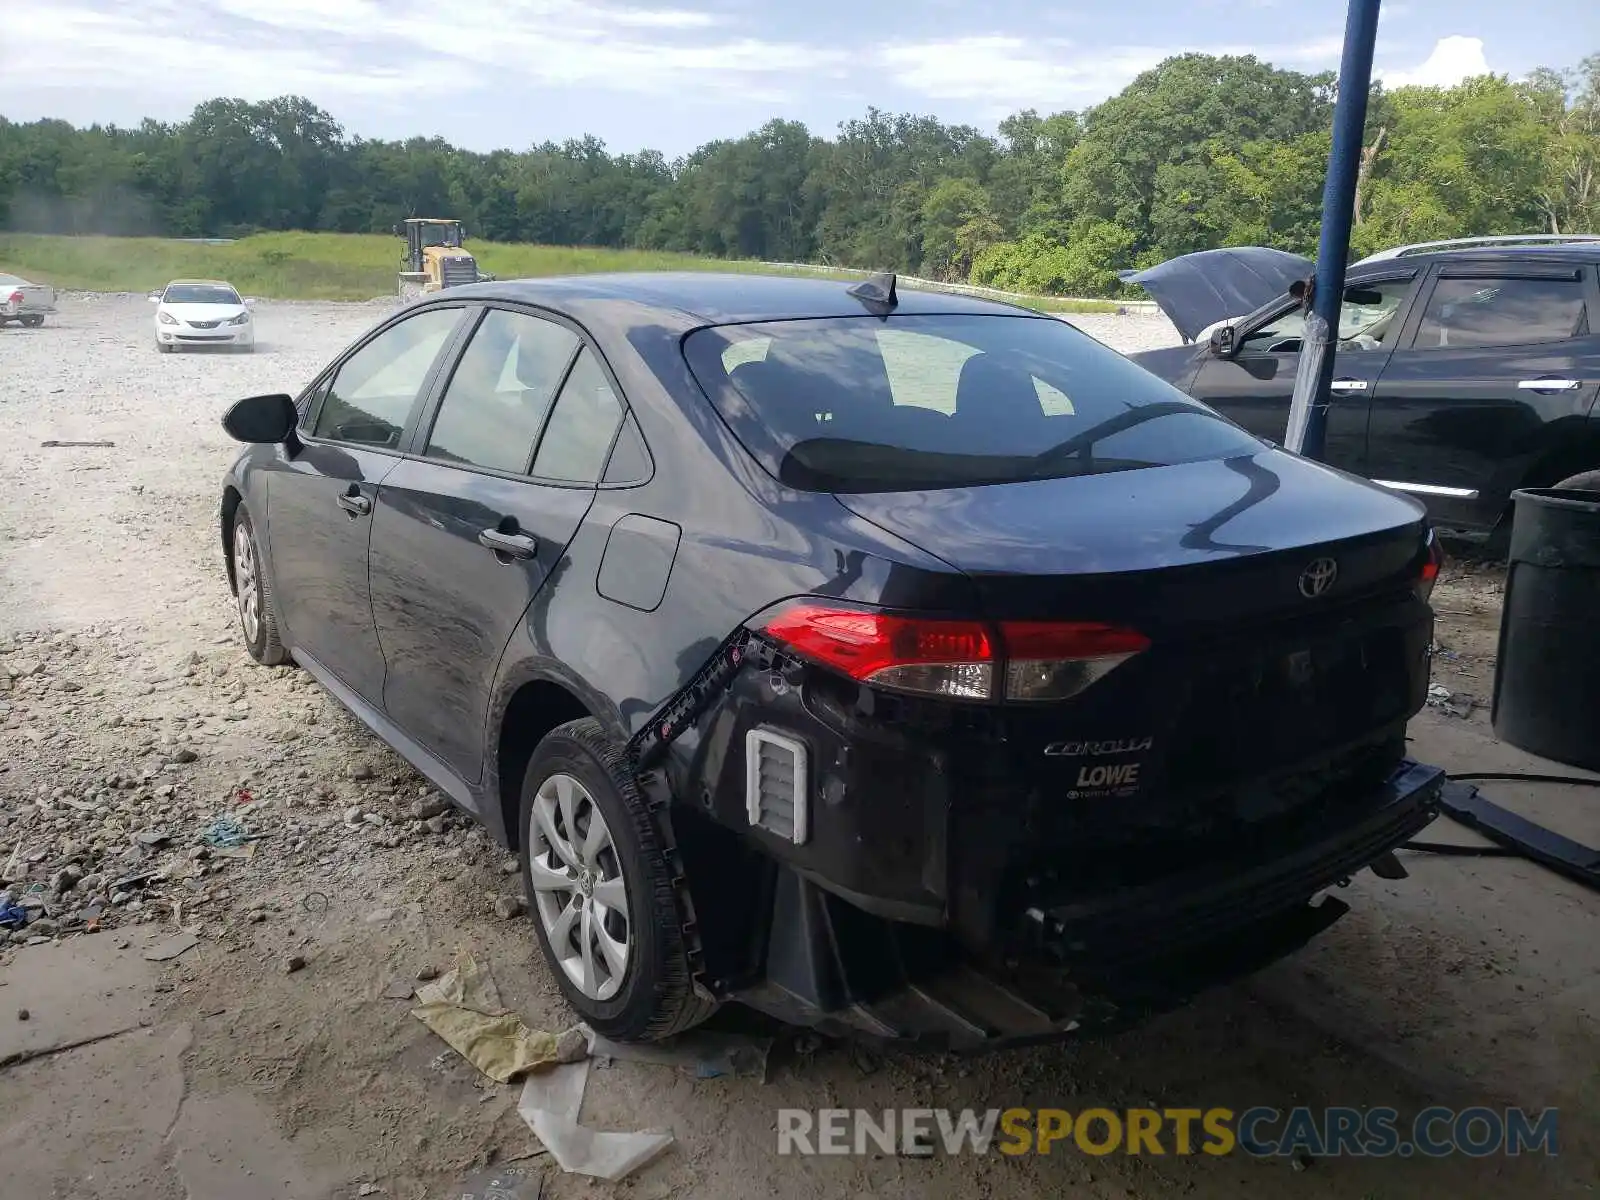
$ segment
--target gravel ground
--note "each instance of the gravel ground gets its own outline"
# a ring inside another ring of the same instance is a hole
[[[389,304],[261,303],[257,353],[157,355],[142,297],[72,295],[43,330],[0,330],[0,469],[8,483],[0,508],[0,877],[31,918],[9,941],[45,944],[84,928],[145,948],[187,931],[198,943],[165,967],[166,1014],[196,1022],[186,1062],[190,1089],[251,1088],[300,1152],[335,1179],[378,1180],[387,1196],[441,1196],[468,1169],[536,1150],[515,1112],[516,1088],[485,1086],[381,992],[397,976],[445,966],[462,949],[494,964],[504,997],[533,1023],[557,1030],[569,1020],[519,911],[518,884],[502,854],[297,670],[256,668],[242,651],[222,570],[216,518],[218,478],[236,450],[217,420],[234,398],[296,389]],[[847,1196],[867,1200],[991,1197],[1350,1197],[1592,1195],[1593,1145],[1561,1160],[1331,1161],[1306,1174],[1279,1160],[1121,1157],[778,1159],[772,1151],[776,1107],[885,1106],[1375,1104],[1572,1101],[1593,1119],[1595,1042],[1573,997],[1594,972],[1593,902],[1562,892],[1560,924],[1501,899],[1494,931],[1481,927],[1489,865],[1439,867],[1420,890],[1363,878],[1352,887],[1358,911],[1302,956],[1121,1038],[967,1061],[871,1052],[785,1036],[768,1080],[687,1081],[670,1071],[616,1067],[591,1081],[588,1122],[609,1128],[672,1127],[680,1146],[619,1191],[637,1197]],[[1491,665],[1495,582],[1454,577],[1446,592],[1469,618],[1450,630],[1452,687],[1478,690]],[[1175,341],[1170,324],[1151,317],[1079,316],[1072,323],[1125,352]],[[1484,720],[1469,704],[1451,729],[1481,744]],[[554,1175],[546,1196],[591,1194],[583,1182]],[[132,1195],[166,1197],[154,1176]],[[258,838],[230,847],[234,826]]]

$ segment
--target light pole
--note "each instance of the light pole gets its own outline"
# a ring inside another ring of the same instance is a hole
[[[1325,457],[1327,415],[1353,215],[1353,207],[1364,131],[1380,0],[1350,0],[1337,92],[1314,287],[1303,338],[1285,440],[1286,448],[1319,461]]]

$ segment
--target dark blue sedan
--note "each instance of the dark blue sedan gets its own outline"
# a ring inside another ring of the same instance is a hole
[[[222,485],[221,532],[245,641],[260,663],[297,663],[521,858],[537,937],[569,1002],[611,1038],[654,1039],[691,1025],[731,998],[801,1024],[963,1046],[1046,1038],[1164,1004],[1297,946],[1344,910],[1319,892],[1385,855],[1430,819],[1439,775],[1404,759],[1404,726],[1425,695],[1436,552],[1417,502],[1274,448],[1058,319],[972,298],[899,290],[891,276],[862,282],[691,274],[583,277],[462,286],[395,311],[300,392],[239,401],[224,423],[247,446]]]

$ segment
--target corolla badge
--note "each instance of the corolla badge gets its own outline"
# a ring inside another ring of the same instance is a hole
[[[1336,580],[1338,573],[1338,564],[1333,558],[1323,557],[1314,560],[1304,568],[1299,577],[1298,588],[1302,595],[1308,598],[1316,598],[1326,593]]]

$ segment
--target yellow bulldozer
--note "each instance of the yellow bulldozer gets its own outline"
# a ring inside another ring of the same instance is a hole
[[[407,248],[398,277],[398,291],[402,300],[412,300],[422,295],[447,288],[489,280],[494,277],[479,271],[474,256],[463,248],[465,233],[459,220],[438,218],[409,218],[394,227],[395,234],[406,239]]]

